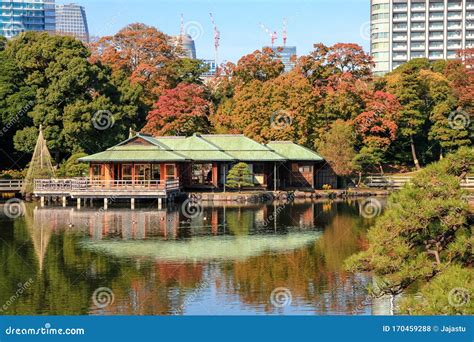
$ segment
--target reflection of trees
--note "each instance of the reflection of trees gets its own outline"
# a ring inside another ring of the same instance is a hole
[[[345,313],[354,311],[359,303],[363,302],[365,296],[357,289],[361,286],[360,279],[342,271],[342,264],[345,259],[359,249],[359,240],[363,232],[358,218],[345,214],[333,217],[323,234],[322,238],[306,248],[279,255],[267,254],[245,260],[225,264],[221,270],[227,277],[225,291],[239,294],[244,303],[264,306],[266,311],[272,311],[273,309],[269,301],[271,293],[276,287],[286,287],[291,291],[294,303],[303,302],[313,306],[315,312],[334,312]]]

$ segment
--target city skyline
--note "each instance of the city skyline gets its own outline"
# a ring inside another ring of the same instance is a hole
[[[74,2],[85,7],[87,13],[90,35],[95,36],[112,35],[128,24],[138,22],[154,26],[170,36],[180,35],[180,15],[184,15],[185,32],[193,37],[196,45],[197,59],[214,59],[214,37],[212,24],[208,14],[213,13],[221,36],[219,53],[221,61],[229,61],[236,62],[240,57],[263,47],[271,45],[270,37],[260,26],[260,22],[270,29],[279,33],[275,46],[283,45],[281,37],[283,17],[288,21],[288,37],[287,46],[296,46],[300,56],[312,52],[313,44],[321,42],[330,45],[340,42],[352,42],[361,44],[368,53],[370,44],[369,28],[370,12],[370,0],[332,0],[269,1],[265,0],[253,1],[212,1],[208,0],[186,1],[181,0],[175,1],[164,0],[159,1],[139,0],[132,3],[123,0],[115,1],[102,1],[83,0]],[[57,4],[69,3],[71,1],[56,1]],[[333,11],[336,5],[338,12]]]

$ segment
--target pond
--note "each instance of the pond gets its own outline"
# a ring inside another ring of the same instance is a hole
[[[270,314],[298,315],[387,314],[387,304],[370,301],[366,288],[373,280],[369,274],[350,274],[344,271],[343,263],[346,258],[364,247],[366,230],[374,223],[373,214],[360,215],[366,200],[351,201],[302,202],[263,204],[201,204],[191,212],[185,205],[178,204],[159,210],[145,204],[133,211],[115,206],[106,211],[99,207],[77,209],[54,207],[39,208],[32,204],[21,204],[19,212],[12,216],[5,203],[0,205],[0,314],[7,315],[247,315]],[[384,200],[375,200],[378,206]]]

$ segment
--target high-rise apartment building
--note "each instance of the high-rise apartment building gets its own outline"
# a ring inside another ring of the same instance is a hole
[[[474,0],[371,0],[371,53],[376,64],[374,72],[379,75],[391,71],[407,61],[416,58],[427,58],[431,60],[456,58],[458,50],[474,47]]]
[[[63,35],[70,35],[75,37],[86,43],[90,42],[89,41],[89,33],[86,14],[84,7],[80,6],[76,4],[67,4],[63,5],[56,5],[56,33]]]
[[[11,38],[25,31],[40,31],[55,32],[55,0],[0,0],[0,35],[1,35],[7,38]]]

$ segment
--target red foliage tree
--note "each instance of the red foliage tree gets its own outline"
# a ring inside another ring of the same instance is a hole
[[[210,109],[210,103],[206,98],[205,90],[202,86],[191,84],[179,84],[176,88],[165,90],[159,100],[155,103],[154,108],[147,116],[147,124],[142,131],[156,136],[163,135],[191,135],[196,132],[205,133],[209,132],[209,124],[208,117]]]

